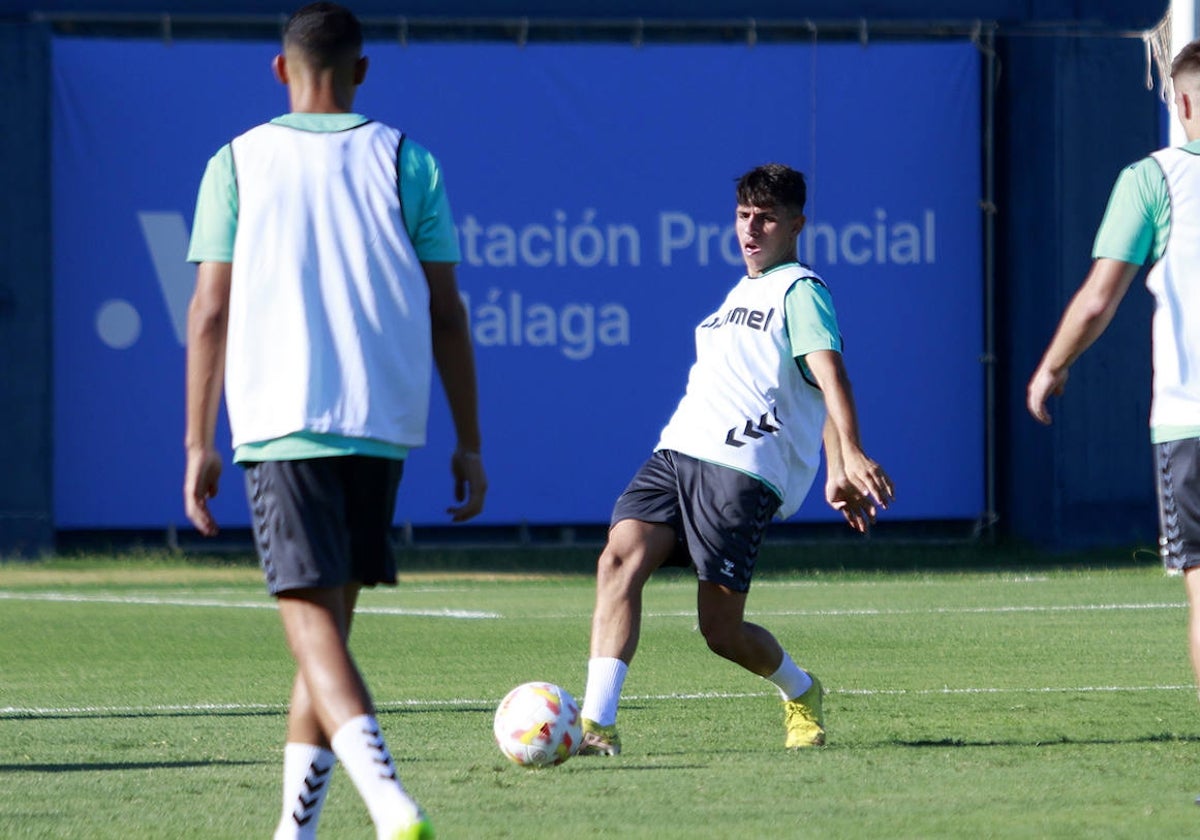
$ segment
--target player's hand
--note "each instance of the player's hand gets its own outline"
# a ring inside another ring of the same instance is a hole
[[[446,508],[453,522],[464,522],[474,517],[482,511],[487,488],[487,479],[481,456],[478,452],[456,450],[452,457],[451,468],[455,485],[454,489],[455,499],[462,504]]]
[[[833,509],[839,511],[854,530],[864,533],[875,520],[879,508],[887,508],[894,499],[894,485],[882,467],[864,454],[856,452],[847,457],[842,466],[827,477],[826,488],[826,501]]]
[[[893,482],[881,466],[862,452],[849,453],[843,452],[843,468],[846,483],[855,490],[866,500],[872,500],[878,507],[886,509],[894,500],[894,487]]]
[[[851,486],[846,484],[826,483],[826,500],[831,507],[841,513],[850,527],[861,533],[865,533],[867,529],[875,520],[876,510],[869,497],[864,496]]]
[[[183,492],[187,517],[203,536],[215,536],[218,532],[218,526],[208,506],[208,500],[217,495],[219,480],[222,469],[221,457],[214,449],[202,447],[188,449]]]
[[[1053,419],[1045,406],[1051,396],[1061,396],[1064,392],[1069,373],[1067,369],[1055,372],[1039,367],[1031,378],[1027,388],[1027,408],[1034,419],[1043,424],[1050,425]]]

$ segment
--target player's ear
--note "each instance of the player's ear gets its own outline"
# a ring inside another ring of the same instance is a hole
[[[286,57],[282,54],[277,54],[272,62],[272,71],[276,78],[281,84],[286,85],[289,83],[286,61]]]
[[[356,62],[354,74],[354,85],[361,85],[365,78],[369,63],[367,56],[362,56]]]
[[[801,232],[806,222],[806,216],[803,214],[798,214],[793,218],[792,225],[792,235],[795,236]]]

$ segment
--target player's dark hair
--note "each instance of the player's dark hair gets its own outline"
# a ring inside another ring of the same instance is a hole
[[[770,163],[755,168],[744,174],[737,182],[736,195],[738,204],[742,206],[767,207],[783,207],[796,214],[802,213],[806,202],[806,183],[803,173],[782,164]]]
[[[317,2],[302,7],[291,16],[283,30],[283,45],[285,49],[298,49],[317,67],[328,67],[350,58],[357,59],[361,54],[363,39],[361,24],[349,9],[332,2]]]

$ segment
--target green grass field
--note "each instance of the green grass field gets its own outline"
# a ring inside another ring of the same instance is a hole
[[[1020,566],[983,572],[941,567],[938,571],[823,570],[759,575],[749,601],[751,618],[771,628],[801,664],[819,673],[827,688],[828,747],[795,754],[783,750],[781,708],[771,686],[710,654],[694,627],[694,583],[685,574],[665,573],[648,588],[643,643],[629,676],[620,721],[625,753],[613,759],[577,758],[556,769],[526,770],[506,762],[491,741],[492,712],[498,699],[516,683],[543,678],[582,694],[592,593],[589,574],[471,572],[449,558],[444,571],[411,571],[397,589],[365,593],[352,644],[380,707],[380,718],[407,786],[429,811],[441,838],[690,838],[710,836],[828,838],[1178,838],[1200,836],[1200,710],[1186,658],[1184,590],[1151,562],[1104,568]],[[291,669],[274,609],[250,563],[201,563],[148,554],[0,565],[0,838],[249,838],[270,836],[277,816],[284,713]],[[374,833],[347,776],[336,773],[321,836],[368,839]],[[506,556],[493,565],[509,569],[521,562]]]

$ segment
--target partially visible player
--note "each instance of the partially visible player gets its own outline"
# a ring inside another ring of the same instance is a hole
[[[1052,421],[1046,405],[1050,397],[1063,395],[1072,363],[1104,332],[1141,266],[1148,260],[1153,263],[1146,283],[1155,300],[1151,347],[1153,364],[1152,401],[1149,422],[1156,469],[1160,520],[1160,552],[1166,570],[1182,574],[1190,606],[1189,647],[1195,679],[1200,686],[1200,281],[1200,119],[1200,40],[1185,46],[1172,61],[1171,76],[1177,117],[1188,141],[1183,147],[1162,149],[1126,168],[1117,179],[1095,240],[1091,270],[1067,307],[1051,341],[1027,386],[1027,410],[1044,425]]]
[[[439,165],[431,155],[398,130],[352,112],[355,94],[367,71],[360,24],[350,11],[333,3],[315,3],[298,10],[287,22],[273,72],[288,89],[290,112],[235,138],[210,160],[200,188],[188,260],[199,263],[188,323],[185,505],[191,522],[206,536],[217,532],[207,501],[216,493],[222,464],[213,441],[223,382],[237,462],[243,465],[259,557],[297,667],[288,714],[281,815],[275,838],[314,838],[335,760],[342,762],[368,809],[380,840],[432,837],[431,823],[400,782],[366,686],[347,645],[360,587],[396,583],[396,561],[389,540],[397,490],[408,448],[424,444],[433,365],[438,368],[459,441],[450,463],[458,501],[448,512],[454,521],[468,520],[482,510],[487,481],[481,460],[473,350],[453,267],[460,256]]]
[[[855,405],[841,351],[842,343],[828,287],[812,269],[798,262],[796,239],[805,224],[806,185],[802,174],[784,165],[770,164],[746,172],[736,186],[736,231],[747,271],[718,309],[695,329],[697,354],[683,397],[651,455],[616,502],[606,546],[600,556],[584,705],[584,739],[579,755],[614,755],[621,750],[616,728],[617,709],[628,667],[638,646],[643,588],[652,573],[663,564],[693,565],[698,576],[698,625],[711,651],[774,683],[784,700],[787,748],[814,747],[825,743],[821,682],[797,665],[767,629],[744,620],[745,605],[761,542],[772,515],[788,516],[798,508],[816,476],[823,442],[827,460],[826,500],[861,532],[893,498],[893,484],[882,468],[863,453]]]

